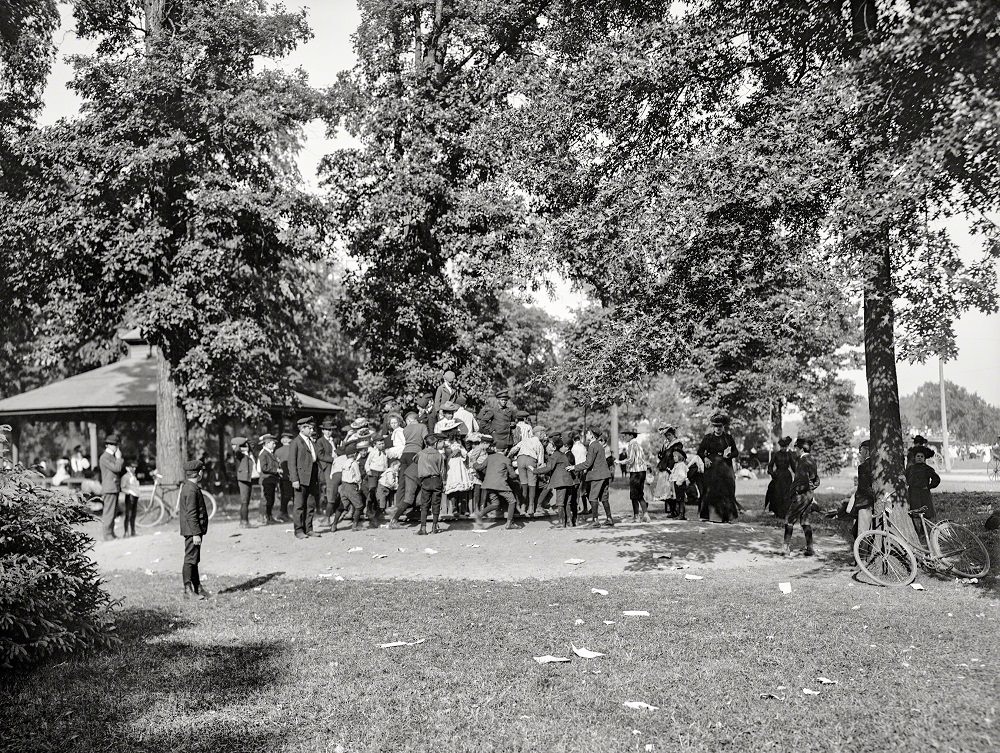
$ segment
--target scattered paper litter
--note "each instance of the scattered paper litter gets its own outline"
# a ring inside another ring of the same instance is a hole
[[[386,558],[389,556],[386,554],[374,554],[376,555],[372,555],[372,559],[381,559]]]
[[[347,550],[349,554],[350,553],[359,552],[363,551],[363,547],[357,546],[356,547],[352,547]]]
[[[148,575],[152,575],[154,574],[152,570],[150,569],[145,569],[145,574]]]
[[[802,689],[803,694],[808,695],[816,696],[820,694],[820,691],[810,690],[812,689],[807,688],[803,688],[803,691]]]
[[[330,573],[319,573],[316,577],[323,578],[329,578],[334,576]]]
[[[438,553],[438,550],[433,549],[428,547],[423,550],[424,553],[429,555],[433,555]]]
[[[578,626],[581,625],[585,625],[585,620],[579,618],[575,620],[574,624]]]
[[[785,594],[790,594],[792,590],[791,583],[789,582],[779,582],[778,586],[780,591]]]
[[[343,576],[339,575],[335,575],[334,578],[335,581],[337,581],[341,582],[345,580]]]
[[[782,685],[780,685],[775,689],[780,690],[786,690],[786,686]]]
[[[402,547],[397,547],[397,551],[401,553],[406,551],[406,549]]]
[[[816,678],[818,682],[824,685],[836,685],[839,681],[828,678],[821,676]]]
[[[628,708],[638,710],[658,710],[658,707],[649,704],[641,701],[627,701],[622,704]]]
[[[255,592],[260,592],[262,591],[262,587],[261,587],[257,586],[259,587],[254,587],[253,590]]]
[[[606,596],[610,593],[606,590],[597,588],[592,588],[591,593],[600,595],[605,596]]]
[[[154,536],[158,536],[162,534],[161,530],[153,533]]]
[[[162,560],[159,558],[153,560],[153,563],[158,563]]]
[[[579,565],[584,563],[585,561],[584,559],[574,558],[566,560],[564,564],[573,565]]]
[[[123,554],[126,555],[131,555],[132,553],[131,551],[127,551]]]
[[[761,693],[759,698],[766,699],[773,699],[782,701],[785,700],[785,696],[780,696],[774,693]]]
[[[422,638],[412,642],[399,641],[387,643],[380,644],[380,648],[390,648],[404,646],[412,646],[422,644],[427,640],[424,638]]]
[[[478,544],[472,543],[474,544],[466,544],[465,547],[468,548],[480,548],[480,545]]]
[[[571,646],[573,653],[582,658],[588,659],[592,659],[604,656],[606,655],[602,653],[593,651],[583,647],[577,647],[571,643]]]
[[[571,660],[567,657],[560,657],[549,655],[542,656],[536,656],[532,658],[539,664],[556,663],[568,662]]]
[[[703,576],[696,575],[692,574],[689,573],[684,576],[686,580],[702,580]]]
[[[862,605],[855,605],[850,608],[853,610],[860,610],[861,606]]]
[[[922,584],[914,582],[910,584],[911,588],[915,590],[926,590],[924,586]]]
[[[623,616],[646,617],[650,616],[650,612],[643,610],[628,610],[622,612]]]

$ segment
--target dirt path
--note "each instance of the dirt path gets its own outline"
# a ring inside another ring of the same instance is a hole
[[[820,577],[849,568],[851,559],[844,541],[831,537],[817,537],[818,557],[808,558],[798,555],[786,559],[779,554],[780,531],[746,522],[729,525],[665,520],[647,524],[620,524],[614,528],[553,529],[544,519],[529,520],[518,530],[506,531],[499,525],[478,533],[465,521],[445,526],[442,535],[416,536],[414,528],[400,530],[372,529],[326,533],[317,539],[296,540],[289,524],[240,529],[234,521],[212,523],[203,548],[202,571],[207,574],[256,577],[279,573],[292,578],[403,579],[459,578],[477,580],[513,580],[624,574],[650,574],[676,578],[729,569],[760,570],[762,578]],[[143,570],[180,573],[183,546],[174,526],[131,538],[96,543],[93,555],[102,571]],[[566,564],[571,559],[584,560],[578,564]],[[802,545],[800,532],[796,544]]]

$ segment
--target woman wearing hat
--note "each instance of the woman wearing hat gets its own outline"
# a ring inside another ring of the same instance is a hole
[[[908,502],[910,510],[926,508],[925,517],[934,519],[936,514],[931,495],[931,490],[937,487],[941,482],[941,478],[934,469],[925,461],[934,455],[934,450],[925,445],[919,446],[915,445],[911,450],[912,454],[912,462],[906,467],[905,472],[908,490]]]
[[[770,510],[776,517],[783,518],[787,511],[789,494],[796,467],[794,455],[788,450],[792,440],[788,435],[779,440],[779,449],[773,453],[768,463],[767,471],[771,479],[768,485],[765,497],[764,510]]]
[[[698,453],[707,463],[704,477],[705,493],[700,506],[700,516],[702,520],[716,522],[731,522],[738,517],[738,505],[735,494],[735,474],[733,463],[738,455],[738,449],[732,436],[728,431],[729,417],[724,413],[719,412],[711,417],[712,431],[704,436],[698,448]]]

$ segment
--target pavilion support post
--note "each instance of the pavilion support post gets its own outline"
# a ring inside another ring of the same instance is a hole
[[[20,454],[21,434],[22,426],[21,422],[15,421],[11,421],[11,430],[9,437],[11,448],[11,462],[16,466],[20,461]]]
[[[99,455],[97,425],[95,422],[87,422],[88,435],[89,439],[90,457],[91,469],[97,469],[100,453]]]

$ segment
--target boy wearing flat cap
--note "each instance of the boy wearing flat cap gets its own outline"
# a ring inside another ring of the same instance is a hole
[[[263,526],[275,522],[273,516],[273,510],[280,482],[280,464],[275,454],[276,442],[277,438],[271,434],[264,434],[259,439],[262,446],[257,459],[262,489],[262,498],[260,514],[260,521]]]
[[[280,483],[279,487],[280,499],[279,515],[275,518],[276,522],[283,523],[289,522],[289,507],[294,495],[294,490],[291,482],[288,464],[291,443],[294,437],[291,432],[285,431],[280,435],[280,445],[274,453],[280,467]]]
[[[483,433],[492,436],[496,447],[500,452],[505,452],[513,444],[513,430],[516,418],[514,410],[509,404],[509,393],[505,388],[495,392],[496,405],[484,407],[477,417],[480,429]]]
[[[186,480],[182,483],[179,493],[178,511],[180,524],[180,533],[184,538],[185,545],[182,575],[185,597],[201,600],[205,599],[206,595],[201,589],[199,573],[200,553],[204,535],[207,533],[208,519],[207,508],[200,484],[204,465],[199,461],[193,460],[185,463]]]
[[[253,480],[256,469],[255,463],[251,455],[248,440],[243,437],[239,436],[233,438],[232,443],[233,448],[237,455],[236,473],[240,497],[240,528],[249,528],[249,506],[252,494]]]

